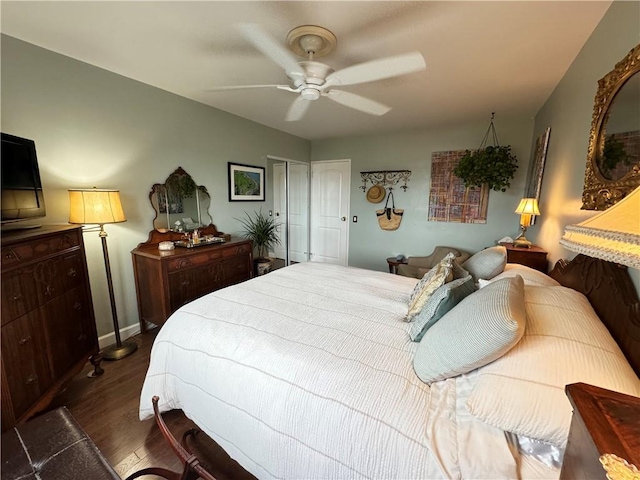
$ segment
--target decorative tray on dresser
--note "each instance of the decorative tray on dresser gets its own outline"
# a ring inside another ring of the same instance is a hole
[[[173,312],[183,305],[210,292],[244,281],[252,277],[253,268],[252,245],[250,240],[232,238],[222,243],[214,243],[196,248],[176,248],[172,250],[158,250],[158,243],[165,241],[181,241],[184,235],[176,232],[161,233],[155,230],[150,233],[149,241],[139,244],[132,252],[141,332],[146,332],[148,322],[160,327]],[[221,235],[213,225],[200,229],[202,235]]]
[[[63,385],[82,369],[88,358],[94,364],[96,376],[101,373],[99,349],[81,227],[76,225],[46,225],[36,229],[2,233],[2,313],[1,322],[2,366],[2,431],[27,420],[36,413],[44,409]]]

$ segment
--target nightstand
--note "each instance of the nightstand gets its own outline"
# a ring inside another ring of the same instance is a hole
[[[407,264],[407,260],[398,261],[395,257],[388,257],[386,260],[388,264],[389,269],[389,273],[396,274],[397,274],[397,266],[403,264]]]
[[[606,480],[606,472],[598,459],[605,454],[613,454],[640,468],[640,398],[619,393],[582,383],[567,385],[565,391],[574,409],[560,480],[582,478]]]
[[[516,263],[530,267],[540,271],[546,274],[548,270],[547,253],[545,250],[538,246],[533,245],[529,248],[519,248],[512,245],[514,244],[502,244],[507,249],[507,263]]]

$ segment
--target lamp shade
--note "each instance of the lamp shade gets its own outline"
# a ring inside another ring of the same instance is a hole
[[[100,224],[117,223],[126,221],[120,199],[120,195],[118,190],[94,189],[69,189],[70,208],[69,223],[78,224]]]
[[[515,211],[515,213],[519,214],[540,215],[539,207],[538,206],[538,202],[536,198],[523,198],[520,202],[518,206]]]
[[[567,248],[567,249],[590,256],[640,269],[640,187],[639,187],[608,209],[576,225],[570,225],[565,228],[565,232],[559,243]]]

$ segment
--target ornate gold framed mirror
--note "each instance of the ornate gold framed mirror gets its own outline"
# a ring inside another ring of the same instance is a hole
[[[582,210],[604,210],[616,203],[633,190],[640,185],[640,45],[638,45],[610,72],[598,82],[598,89],[595,99],[588,151],[582,200]]]

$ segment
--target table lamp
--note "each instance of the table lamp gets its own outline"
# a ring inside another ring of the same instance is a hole
[[[76,224],[97,224],[100,228],[86,229],[82,231],[98,231],[101,239],[108,285],[114,331],[116,343],[102,350],[102,357],[107,360],[119,360],[131,354],[137,349],[137,344],[133,341],[129,340],[121,342],[120,331],[117,316],[116,305],[106,239],[107,234],[104,228],[104,224],[125,222],[126,220],[121,204],[119,190],[91,189],[69,189],[70,208],[69,223]]]
[[[514,246],[521,248],[530,248],[532,244],[525,236],[526,230],[532,223],[532,219],[534,215],[541,215],[538,206],[538,202],[536,198],[523,198],[514,213],[520,214],[521,218],[520,222],[521,232],[514,241]]]

